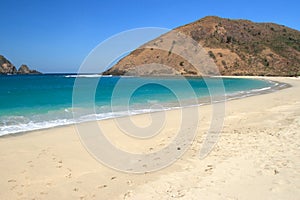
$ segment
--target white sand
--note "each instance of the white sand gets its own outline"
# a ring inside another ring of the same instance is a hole
[[[223,131],[220,139],[213,151],[203,160],[199,160],[199,152],[210,120],[211,106],[205,106],[198,108],[201,113],[201,121],[196,139],[185,155],[172,165],[157,172],[142,174],[131,174],[115,171],[97,162],[83,147],[76,132],[74,126],[69,126],[37,131],[20,135],[3,137],[0,138],[0,199],[135,199],[295,199],[300,199],[300,79],[294,78],[268,78],[274,80],[290,83],[293,87],[272,93],[230,101],[226,103],[226,114]],[[101,127],[112,134],[109,137],[118,147],[131,152],[148,152],[155,151],[168,143],[169,139],[178,131],[179,110],[167,111],[167,119],[162,136],[138,143],[123,135],[114,124],[114,120],[107,120],[100,122]],[[148,115],[140,115],[132,118],[137,124],[146,125],[151,122]]]

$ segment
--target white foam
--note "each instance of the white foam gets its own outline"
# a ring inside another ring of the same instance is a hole
[[[29,121],[29,120],[22,116],[19,116],[13,117],[13,122],[15,123],[20,120],[20,123],[15,124],[9,123],[4,124],[0,126],[0,136],[11,134],[19,133],[50,128],[66,125],[91,121],[109,119],[119,117],[128,116],[159,111],[166,110],[168,109],[138,109],[140,110],[123,111],[113,112],[103,113],[84,115],[79,117],[75,119],[71,118],[72,119],[62,119],[52,120],[40,122]]]
[[[255,89],[254,89],[249,92],[253,91],[251,92],[256,92],[268,90],[272,88],[273,87],[263,87],[265,88]]]
[[[64,77],[69,78],[91,78],[106,77],[112,77],[112,75],[106,75],[94,74],[91,74],[87,75],[67,75]]]
[[[61,119],[57,120],[48,121],[40,122],[34,122],[30,121],[29,123],[22,123],[11,125],[7,125],[0,127],[0,136],[6,135],[8,134],[12,134],[30,131],[36,130],[49,128],[58,126],[71,124],[74,123],[73,120]]]

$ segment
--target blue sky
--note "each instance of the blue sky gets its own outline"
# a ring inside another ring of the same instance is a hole
[[[249,1],[218,0],[212,1],[190,0],[181,1],[171,0],[91,0],[50,0],[0,0],[1,16],[0,49],[0,53],[6,57],[17,67],[24,63],[31,67],[39,70],[43,72],[76,72],[82,62],[89,52],[101,42],[113,35],[129,29],[144,27],[159,27],[171,29],[181,25],[189,23],[208,15],[216,15],[222,17],[229,18],[248,19],[257,22],[272,22],[288,26],[295,29],[300,30],[300,17],[299,10],[300,4],[297,0],[274,1],[253,0]]]

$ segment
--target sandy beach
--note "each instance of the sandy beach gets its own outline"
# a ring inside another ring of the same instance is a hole
[[[135,199],[184,199],[188,200],[195,199],[300,199],[300,78],[270,78],[266,79],[287,83],[293,87],[266,94],[233,100],[226,102],[226,113],[220,139],[211,153],[203,159],[199,159],[199,153],[210,124],[212,105],[193,107],[200,112],[199,125],[196,138],[183,156],[172,165],[155,172],[139,174],[126,173],[114,170],[100,163],[91,156],[82,144],[77,133],[74,125],[54,128],[7,136],[0,138],[0,200],[23,199]],[[180,116],[180,110],[166,111],[166,120],[162,133],[148,140],[137,141],[125,135],[116,127],[113,119],[100,121],[99,126],[104,130],[111,142],[119,148],[131,152],[154,152],[167,145],[179,128]],[[148,114],[132,116],[133,121],[141,126],[146,126],[152,122]]]

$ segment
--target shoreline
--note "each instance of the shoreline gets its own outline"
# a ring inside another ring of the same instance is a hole
[[[258,95],[226,102],[226,113],[222,132],[218,141],[211,153],[203,159],[199,159],[199,152],[206,137],[206,132],[210,125],[211,113],[211,105],[197,107],[200,115],[200,123],[197,129],[197,135],[188,150],[172,165],[155,172],[140,174],[125,173],[114,170],[96,161],[83,146],[73,125],[35,131],[14,137],[0,137],[0,158],[3,163],[0,167],[0,199],[75,199],[146,199],[246,199],[292,199],[300,195],[299,153],[300,137],[300,98],[298,92],[300,88],[300,79],[284,78],[271,78],[275,80],[289,83],[293,87],[262,95]],[[105,120],[97,122],[102,129],[107,133],[107,137],[118,147],[129,152],[142,152],[146,153],[155,152],[166,145],[178,132],[180,124],[180,112],[176,110],[166,111],[166,121],[162,134],[148,140],[136,141],[126,135],[116,127],[114,119]],[[132,116],[134,122],[141,125],[147,125],[150,121],[148,114]],[[187,117],[193,119],[192,115]],[[164,159],[163,155],[160,159]]]
[[[221,78],[238,78],[253,79],[267,81],[271,82],[276,84],[267,89],[261,88],[264,90],[258,89],[250,90],[245,92],[244,94],[242,93],[234,93],[227,95],[225,94],[224,98],[226,99],[220,101],[222,102],[226,102],[237,99],[247,98],[253,96],[261,95],[279,91],[280,90],[285,89],[290,87],[292,86],[288,84],[283,82],[278,81],[274,81],[273,78],[295,78],[293,77],[274,77],[254,76],[216,76],[214,77]],[[213,102],[211,102],[211,98],[209,97],[203,97],[197,100],[199,104],[193,105],[186,105],[179,107],[178,106],[172,107],[173,106],[160,110],[150,111],[138,113],[133,113],[129,115],[113,116],[101,119],[97,119],[96,121],[100,121],[113,119],[133,116],[159,112],[165,112],[171,110],[176,110],[185,108],[189,107],[193,107],[204,106],[209,105],[213,103],[219,103],[219,101]],[[85,123],[90,122],[95,120],[85,120],[87,121],[78,122],[74,122],[70,121],[66,124],[54,125],[49,127],[33,129],[33,130],[18,131],[18,132],[5,133],[2,135],[0,135],[0,137],[15,136],[26,134],[37,131],[44,130],[48,130],[53,128],[57,128],[67,126],[71,126],[78,123]],[[141,110],[134,110],[134,112],[138,112]]]

